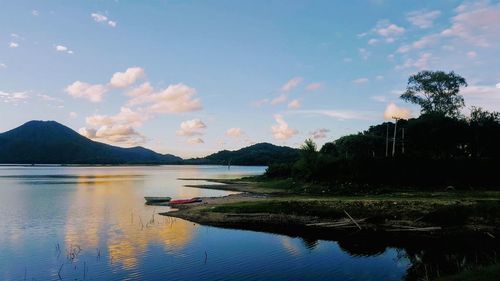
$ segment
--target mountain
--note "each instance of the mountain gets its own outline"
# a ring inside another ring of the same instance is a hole
[[[54,121],[30,121],[14,129],[0,134],[0,163],[17,164],[172,164],[181,163],[182,159],[176,156],[167,154],[163,155],[142,147],[123,148],[96,142],[86,138],[69,128]]]
[[[299,154],[298,150],[288,147],[282,146],[278,146],[268,143],[259,143],[234,151],[224,150],[210,155],[203,158],[196,158],[185,160],[184,163],[189,164],[207,164],[226,165],[230,162],[233,165],[268,165],[274,163],[294,162],[298,158]]]

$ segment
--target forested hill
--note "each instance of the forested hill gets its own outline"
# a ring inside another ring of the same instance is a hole
[[[182,158],[168,154],[160,154],[148,149],[141,147],[123,148],[109,145],[93,141],[84,137],[71,129],[61,124],[54,121],[30,121],[14,129],[0,134],[0,163],[5,164],[177,164],[182,162]]]
[[[196,158],[185,160],[185,164],[203,164],[226,165],[229,163],[232,165],[264,165],[293,162],[297,160],[299,156],[299,151],[293,148],[282,146],[278,146],[268,143],[259,143],[234,151],[223,150],[202,158]]]

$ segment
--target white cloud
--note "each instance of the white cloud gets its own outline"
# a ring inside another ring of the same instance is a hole
[[[0,63],[0,68],[7,68],[7,65],[4,63]]]
[[[310,115],[312,116],[317,115],[321,115],[330,117],[335,118],[339,120],[376,120],[380,118],[380,115],[375,112],[370,111],[350,110],[335,110],[315,109],[310,110],[299,110],[289,111],[290,114]]]
[[[373,39],[369,39],[368,42],[369,45],[377,45],[375,44],[379,43],[379,39],[371,38]]]
[[[301,104],[299,100],[297,99],[292,100],[288,105],[288,108],[291,109],[297,109],[301,107]]]
[[[400,53],[406,53],[411,51],[425,48],[436,42],[439,38],[439,36],[435,34],[431,34],[423,37],[416,41],[410,44],[405,44],[398,48],[397,52]]]
[[[359,78],[352,81],[352,82],[358,85],[367,84],[365,83],[369,82],[369,79],[367,78]]]
[[[424,10],[420,10],[418,11],[414,11],[407,14],[407,20],[412,24],[422,29],[424,29],[432,27],[434,23],[434,20],[438,18],[441,14],[441,12],[437,10],[431,11]]]
[[[63,45],[56,45],[55,48],[57,52],[64,52],[69,54],[73,54],[73,51],[68,49],[69,48]]]
[[[86,123],[94,127],[105,126],[112,126],[117,124],[121,124],[135,126],[139,126],[143,124],[143,122],[150,118],[148,115],[140,112],[136,112],[129,108],[125,107],[121,107],[120,111],[118,114],[110,116],[108,115],[93,115],[86,118]]]
[[[460,38],[473,45],[484,47],[489,47],[494,45],[498,46],[500,42],[500,28],[498,28],[500,21],[500,3],[490,4],[489,1],[481,1],[477,2],[472,2],[461,5],[456,9],[457,15],[452,18],[452,26],[440,33],[444,36]]]
[[[113,28],[117,26],[117,22],[113,20],[110,20],[107,16],[100,13],[94,12],[96,13],[91,13],[91,17],[95,22],[102,23],[106,23],[109,25],[107,26],[113,27]]]
[[[347,57],[343,59],[343,62],[348,63],[352,62],[352,58],[349,58]]]
[[[284,92],[288,92],[292,90],[298,86],[299,86],[303,79],[302,77],[295,77],[287,81],[283,86],[282,84],[281,91]]]
[[[75,112],[70,112],[69,115],[70,118],[73,119],[77,118],[78,116],[79,115]]]
[[[404,28],[391,23],[389,21],[383,20],[378,22],[376,27],[374,31],[381,36],[386,37],[392,37],[401,35],[405,32]]]
[[[91,16],[94,21],[99,22],[104,22],[108,20],[107,16],[103,15],[99,13],[91,13]]]
[[[55,50],[61,52],[65,52],[69,49],[65,46],[61,45],[57,45],[55,48],[57,49]]]
[[[134,146],[139,145],[145,143],[146,139],[143,135],[138,132],[132,127],[128,125],[120,125],[107,126],[103,126],[98,129],[84,127],[79,129],[79,133],[84,136],[91,139],[107,143],[128,146]]]
[[[359,48],[358,51],[360,56],[363,60],[367,60],[371,54],[369,51],[363,48]]]
[[[33,16],[39,16],[39,11],[37,10],[32,10],[32,12],[31,12]]]
[[[118,72],[114,73],[110,81],[110,83],[113,87],[120,88],[125,88],[135,83],[138,79],[142,78],[145,74],[144,69],[140,67],[130,67],[132,68],[128,68],[125,72]]]
[[[311,137],[315,139],[322,139],[327,137],[327,133],[331,132],[330,131],[330,130],[322,128],[320,129],[318,129],[310,133]]]
[[[384,76],[380,75],[377,75],[376,78],[376,80],[380,80],[379,81],[384,79]]]
[[[226,131],[226,135],[232,137],[239,137],[243,135],[243,130],[242,132],[241,128],[231,128]]]
[[[70,95],[77,98],[82,98],[90,100],[92,102],[101,102],[103,95],[109,90],[104,85],[98,84],[93,85],[91,84],[79,81],[75,81],[74,83],[66,87],[65,91]]]
[[[384,112],[384,118],[388,120],[397,118],[398,119],[407,119],[411,118],[412,113],[410,109],[399,107],[395,104],[393,103],[389,103],[391,104],[388,104]]]
[[[287,101],[287,96],[285,94],[281,94],[270,101],[270,104],[273,105],[279,104],[283,103]]]
[[[177,131],[177,135],[180,136],[193,136],[200,135],[204,134],[200,131],[207,127],[206,124],[199,119],[191,119],[193,120],[188,120],[181,123],[180,126],[180,130]]]
[[[150,117],[146,115],[138,112],[136,112],[126,107],[122,107],[119,113],[113,116],[103,115],[94,115],[86,118],[86,122],[90,127],[80,128],[79,133],[89,138],[108,143],[129,146],[133,146],[141,144],[145,142],[146,138],[141,134],[135,130],[134,126],[139,126]]]
[[[142,98],[147,97],[154,92],[154,88],[151,86],[149,82],[146,82],[133,89],[126,94],[131,97],[133,98],[128,102],[129,105],[133,105],[142,103]]]
[[[49,102],[62,103],[63,101],[62,99],[54,97],[49,95],[43,94],[37,94],[38,97],[44,101]]]
[[[466,104],[470,105],[479,106],[484,108],[490,110],[498,111],[498,108],[500,108],[500,82],[495,85],[470,85],[467,87],[462,89],[461,92],[466,100]]]
[[[204,140],[203,139],[198,137],[199,138],[192,138],[187,140],[188,144],[196,145],[199,144],[203,144],[204,142]]]
[[[290,128],[283,118],[283,116],[277,114],[277,115],[273,116],[277,124],[272,126],[271,128],[273,136],[276,140],[286,140],[290,138],[294,135],[298,134],[298,132],[296,129]]]
[[[171,85],[162,91],[156,94],[147,95],[145,98],[141,99],[141,103],[149,103],[151,104],[149,108],[150,111],[156,113],[175,113],[196,111],[202,109],[202,105],[200,100],[194,97],[196,94],[196,89],[190,87],[184,84],[180,83],[179,84]]]
[[[312,91],[316,91],[322,88],[323,86],[323,84],[318,82],[316,83],[312,83],[306,86],[306,90],[312,92]]]
[[[416,59],[407,59],[404,63],[404,64],[396,66],[396,69],[415,68],[422,70],[428,68],[429,64],[429,62],[432,58],[432,54],[430,53],[423,53]]]
[[[10,42],[9,45],[10,48],[15,48],[19,47],[19,44],[15,42]]]
[[[0,102],[8,103],[17,104],[24,101],[28,98],[28,96],[27,92],[6,92],[0,91]]]
[[[467,54],[468,58],[473,59],[477,57],[477,53],[474,51],[471,51],[467,52]]]
[[[269,103],[270,102],[269,99],[260,99],[262,100],[258,100],[252,103],[252,105],[256,107],[260,107],[265,105]]]

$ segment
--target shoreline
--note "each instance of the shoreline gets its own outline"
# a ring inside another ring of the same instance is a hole
[[[452,193],[406,193],[375,196],[322,196],[287,193],[282,190],[274,190],[260,186],[256,183],[242,180],[197,179],[210,182],[209,184],[185,185],[189,187],[224,190],[238,193],[220,197],[202,197],[203,203],[178,206],[176,210],[159,214],[187,220],[204,225],[227,228],[269,232],[296,236],[316,234],[329,239],[341,239],[354,236],[361,237],[385,236],[391,239],[406,237],[457,237],[472,236],[496,242],[495,238],[500,235],[500,221],[495,218],[494,224],[480,216],[467,216],[462,223],[456,222],[457,217],[470,210],[475,212],[491,206],[500,207],[500,192],[493,199],[487,195],[475,196]]]

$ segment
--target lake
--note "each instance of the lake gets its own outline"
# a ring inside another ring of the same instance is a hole
[[[378,245],[362,246],[311,238],[292,237],[269,233],[208,227],[182,220],[161,216],[156,213],[168,211],[170,207],[146,206],[143,196],[170,196],[174,198],[188,198],[202,196],[224,196],[231,192],[190,188],[182,186],[199,182],[181,181],[177,178],[233,178],[264,173],[265,167],[248,167],[196,166],[71,167],[38,167],[0,166],[0,280],[279,280],[410,280],[423,272],[434,272],[433,264],[441,264],[443,273],[450,267],[464,267],[458,261],[479,254],[481,258],[492,253],[465,249],[455,252],[453,247],[432,247],[428,249],[411,247]],[[428,265],[421,261],[430,260]]]

